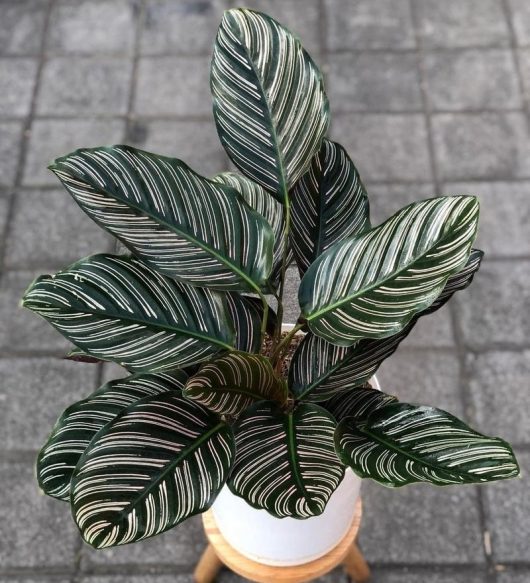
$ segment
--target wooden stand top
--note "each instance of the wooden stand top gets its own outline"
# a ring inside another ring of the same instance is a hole
[[[234,572],[247,579],[260,583],[302,583],[319,577],[329,572],[344,561],[356,538],[360,526],[362,513],[362,504],[359,496],[356,503],[354,518],[349,530],[340,542],[330,551],[320,558],[301,565],[291,566],[273,566],[265,565],[247,558],[236,550],[227,542],[218,529],[213,513],[209,511],[203,514],[203,524],[206,535],[220,561]]]

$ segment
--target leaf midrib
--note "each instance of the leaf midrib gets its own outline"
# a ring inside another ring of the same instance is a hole
[[[128,198],[124,198],[115,193],[111,192],[105,187],[94,186],[91,181],[75,172],[71,172],[61,169],[64,172],[80,180],[88,182],[94,189],[103,191],[108,196],[117,200],[125,205],[130,207],[138,212],[147,216],[155,222],[157,222],[190,242],[195,244],[203,250],[211,255],[235,273],[249,285],[258,293],[261,291],[260,286],[253,281],[248,275],[228,259],[222,255],[207,243],[183,230],[182,230],[175,224],[170,223],[161,216],[152,212],[147,208],[141,206]],[[113,234],[126,245],[132,245],[126,239],[116,233]],[[92,219],[99,224],[100,220]],[[225,185],[217,185],[222,188]]]
[[[431,246],[422,253],[416,256],[409,262],[398,270],[392,272],[389,276],[384,279],[379,279],[372,284],[357,291],[355,294],[349,295],[345,298],[318,310],[312,314],[306,316],[306,321],[311,321],[341,306],[350,302],[358,297],[367,293],[389,281],[394,279],[422,259],[435,248],[441,244],[449,237],[453,235],[454,231],[448,231],[444,236],[436,240],[436,243]],[[456,272],[460,266],[459,264],[457,267],[448,273],[443,282],[443,286],[452,274]],[[472,244],[472,241],[469,241],[469,248]],[[359,237],[364,236],[361,233]]]
[[[171,460],[157,476],[156,480],[153,480],[151,484],[144,489],[121,510],[115,515],[119,518],[113,524],[110,524],[98,533],[98,539],[101,539],[102,534],[105,534],[112,530],[117,522],[123,520],[133,507],[134,507],[149,494],[152,489],[158,486],[171,471],[182,461],[202,445],[212,435],[218,432],[227,425],[225,422],[220,422],[181,451],[177,457]]]
[[[152,329],[178,333],[178,334],[188,336],[211,343],[217,344],[229,350],[234,350],[234,347],[214,337],[210,337],[199,333],[169,325],[158,324],[152,321],[146,320],[139,318],[133,318],[129,316],[117,316],[101,310],[95,309],[91,311],[84,311],[82,312],[88,315],[95,315],[115,320],[128,322],[145,326]],[[60,305],[57,309],[61,309]]]

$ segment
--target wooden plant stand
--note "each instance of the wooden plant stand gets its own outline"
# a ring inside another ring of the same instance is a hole
[[[310,581],[327,573],[342,563],[347,574],[357,583],[365,583],[370,577],[370,570],[356,543],[356,538],[360,527],[362,512],[362,505],[359,497],[356,504],[355,514],[350,529],[338,545],[325,555],[313,561],[297,566],[280,567],[264,565],[247,558],[231,547],[218,530],[215,520],[211,511],[206,512],[203,516],[203,525],[209,543],[197,565],[194,574],[195,583],[212,583],[223,565],[246,579],[260,583],[300,583]]]

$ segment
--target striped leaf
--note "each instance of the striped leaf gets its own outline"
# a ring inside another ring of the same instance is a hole
[[[233,188],[238,192],[251,207],[262,215],[267,221],[271,227],[274,235],[273,266],[270,277],[273,287],[277,287],[281,271],[281,267],[283,254],[283,246],[285,231],[284,208],[277,200],[262,187],[258,184],[239,174],[232,172],[226,172],[216,175],[214,180]],[[288,264],[292,259],[292,251],[289,247],[287,259]]]
[[[291,192],[292,210],[292,227],[290,240],[301,277],[320,254],[336,243],[370,229],[369,206],[366,191],[355,166],[342,146],[325,138],[318,153],[314,156],[309,169],[295,185]]]
[[[519,469],[514,455],[509,445],[499,438],[487,437],[471,429],[464,423],[447,412],[430,407],[412,405],[404,403],[395,403],[380,408],[369,415],[367,420],[359,422],[352,418],[345,418],[338,426],[335,439],[337,451],[342,461],[362,477],[368,477],[387,486],[397,487],[416,482],[427,482],[438,485],[478,483],[510,478],[518,475]]]
[[[381,225],[365,233],[334,245],[311,265],[302,280],[299,291],[299,303],[311,331],[331,343],[343,346],[351,345],[361,338],[384,338],[398,333],[411,321],[415,314],[429,307],[440,294],[448,278],[466,264],[476,234],[478,215],[478,200],[474,197],[455,196],[434,198],[409,205]]]
[[[244,498],[252,507],[265,509],[276,517],[308,518],[322,513],[328,500],[343,478],[344,470],[335,453],[333,439],[336,423],[330,414],[320,407],[312,404],[299,404],[293,411],[285,413],[276,403],[261,401],[247,409],[237,423],[235,431],[236,447],[236,460],[228,484],[233,493]]]
[[[206,406],[211,410],[220,414],[239,415],[254,402],[263,400],[274,401],[280,404],[285,404],[287,397],[287,389],[285,384],[275,373],[269,359],[260,355],[233,352],[228,355],[205,364],[198,373],[188,380],[184,389],[185,396]]]
[[[231,428],[207,409],[172,392],[143,399],[127,408],[97,433],[81,458],[72,478],[72,508],[74,518],[86,542],[97,549],[130,543],[156,535],[173,527],[189,517],[208,509],[227,479],[234,456],[234,442]]]
[[[201,177],[180,160],[157,155],[126,146],[113,146],[79,150],[55,161],[51,168],[83,210],[99,225],[113,234],[138,256],[160,273],[193,285],[221,290],[259,290],[268,279],[272,266],[273,234],[263,217],[248,207],[234,189]]]
[[[40,276],[24,295],[23,305],[42,316],[62,334],[89,356],[116,362],[133,371],[156,371],[185,367],[208,359],[222,351],[233,348],[235,341],[224,294],[186,285],[160,275],[136,258],[101,254],[82,260],[53,276]]]
[[[170,391],[180,394],[188,376],[183,370],[168,373],[142,374],[132,375],[126,378],[112,381],[104,385],[88,397],[67,408],[58,419],[46,443],[40,451],[37,461],[37,475],[40,487],[48,495],[64,500],[70,500],[70,481],[81,456],[98,431],[117,416],[123,410],[141,399]]]
[[[260,343],[261,337],[261,323],[263,315],[263,307],[260,301],[255,303],[252,298],[242,295],[237,292],[228,292],[226,296],[228,311],[236,333],[236,349],[243,352],[258,353],[261,347]]]
[[[313,156],[318,150],[329,124],[329,108],[320,71],[300,43],[288,30],[266,15],[246,9],[233,9],[225,12],[217,34],[212,60],[210,81],[214,104],[214,116],[220,140],[234,163],[244,174],[267,189],[281,202],[286,201],[288,191],[307,169]]]
[[[349,347],[336,346],[309,332],[299,345],[293,356],[289,372],[289,388],[297,398],[316,402],[325,400],[337,393],[363,385],[374,375],[383,361],[393,354],[400,344],[409,334],[420,317],[432,313],[444,305],[454,293],[469,286],[479,268],[484,252],[474,249],[463,269],[450,277],[438,298],[426,309],[416,314],[409,324],[397,334],[381,339],[364,339]]]
[[[321,405],[333,415],[338,423],[347,417],[353,418],[357,424],[365,419],[373,412],[387,405],[398,401],[397,397],[382,392],[373,388],[358,387],[351,390],[340,392]]]

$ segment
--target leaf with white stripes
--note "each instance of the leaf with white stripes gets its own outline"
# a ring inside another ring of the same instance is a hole
[[[130,147],[120,145],[79,150],[59,159],[50,167],[79,205],[96,223],[113,234],[138,256],[160,273],[193,285],[226,291],[231,290],[257,291],[265,285],[272,267],[273,234],[270,227],[260,214],[250,208],[234,189],[200,176],[180,160],[157,155]]]
[[[72,478],[71,497],[73,516],[86,542],[97,549],[130,543],[156,535],[175,526],[184,520],[209,508],[226,481],[235,455],[233,433],[229,425],[200,405],[171,392],[143,399],[127,408],[97,433],[81,458]]]
[[[363,339],[349,347],[336,346],[309,332],[298,346],[293,356],[289,372],[289,388],[297,398],[312,401],[322,401],[340,392],[350,390],[367,382],[376,372],[383,361],[393,354],[400,344],[409,334],[420,317],[430,314],[444,305],[454,293],[469,286],[479,268],[483,255],[482,251],[473,249],[466,264],[459,272],[450,276],[440,295],[427,309],[416,314],[409,324],[397,334],[381,339]]]
[[[366,191],[355,166],[342,146],[325,138],[319,152],[314,156],[309,169],[295,185],[291,191],[292,211],[292,226],[290,240],[301,277],[317,257],[335,243],[361,233],[370,228],[369,205]]]
[[[236,292],[228,292],[226,296],[227,305],[231,321],[234,327],[236,334],[236,341],[235,348],[240,351],[254,353],[259,353],[261,346],[261,323],[263,315],[263,307],[261,301],[255,303],[252,298],[243,295]]]
[[[332,416],[322,408],[313,404],[301,403],[291,412],[284,412],[276,403],[263,401],[253,405],[242,414],[235,427],[236,459],[228,484],[233,493],[243,498],[253,507],[264,509],[276,517],[308,518],[322,513],[330,497],[343,478],[344,468],[334,450],[334,434],[336,423]]]
[[[39,277],[25,293],[22,304],[43,317],[68,339],[88,355],[116,362],[133,371],[158,371],[185,367],[206,360],[223,351],[230,350],[236,342],[224,294],[187,285],[162,276],[136,258],[101,254],[81,260],[55,275]]]
[[[307,169],[313,156],[318,150],[329,125],[329,105],[324,89],[322,76],[316,65],[297,39],[285,28],[267,15],[247,9],[241,8],[225,11],[217,36],[212,59],[210,82],[214,105],[214,116],[220,140],[235,165],[246,175],[269,191],[281,202],[286,202],[288,191]]]
[[[71,478],[80,458],[97,432],[101,429],[127,407],[143,398],[171,391],[180,394],[188,377],[187,373],[181,370],[164,373],[152,373],[136,374],[122,379],[118,379],[105,384],[87,398],[79,401],[67,408],[58,419],[46,443],[40,451],[37,461],[37,476],[40,487],[48,495],[64,500],[69,500]]]
[[[352,418],[345,418],[338,426],[335,439],[337,451],[342,461],[362,477],[370,478],[387,486],[397,487],[416,482],[427,482],[438,485],[479,483],[511,478],[519,474],[517,462],[510,446],[500,438],[487,437],[471,429],[462,421],[445,411],[425,406],[416,406],[404,403],[394,403],[376,410],[364,421],[357,422]]]
[[[187,382],[184,389],[184,396],[199,402],[211,410],[220,414],[239,415],[254,402],[263,400],[274,401],[281,405],[287,401],[287,386],[275,373],[269,359],[261,355],[238,352],[233,352],[225,356],[205,364],[196,375],[192,376]]]
[[[363,234],[335,244],[312,264],[302,279],[299,290],[299,303],[310,330],[315,334],[334,344],[348,346],[363,338],[384,338],[400,332],[417,313],[429,307],[440,294],[448,278],[463,267],[467,262],[476,233],[478,217],[478,202],[475,197],[456,196],[435,198],[409,205],[381,225]]]
[[[347,417],[354,418],[357,423],[366,419],[374,411],[387,405],[398,401],[397,397],[383,392],[370,387],[359,387],[337,394],[321,405],[333,415],[338,423]]]
[[[274,235],[273,265],[270,280],[275,288],[278,285],[281,269],[285,231],[285,222],[283,205],[279,203],[276,199],[261,186],[255,182],[239,174],[232,172],[224,172],[215,176],[214,180],[233,188],[238,192],[251,207],[262,215],[267,221],[271,227]],[[288,265],[292,258],[292,251],[289,246],[287,260]]]

